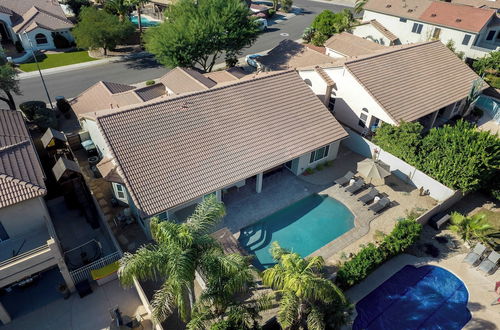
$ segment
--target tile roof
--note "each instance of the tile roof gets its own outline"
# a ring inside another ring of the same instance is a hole
[[[500,1],[498,0],[451,0],[451,3],[453,3],[472,6],[480,8],[487,8],[500,9]]]
[[[347,57],[351,57],[369,54],[376,50],[383,49],[386,47],[374,42],[354,35],[346,32],[342,32],[342,33],[334,35],[325,42],[325,47],[326,47]]]
[[[425,10],[432,2],[431,0],[407,0],[403,1],[399,0],[370,0],[365,4],[364,9],[367,10],[382,13],[398,17],[401,17],[413,19],[418,19]]]
[[[260,63],[267,69],[276,71],[281,70],[285,70],[311,66],[327,63],[333,63],[337,60],[333,58],[318,52],[304,45],[287,39],[282,41],[265,55],[256,59]]]
[[[113,82],[101,81],[102,85],[110,92],[108,93],[115,94],[122,93],[136,88],[134,86],[123,84]]]
[[[217,84],[229,82],[238,80],[246,75],[244,71],[242,69],[235,67],[226,70],[216,71],[202,74],[206,77],[217,83]]]
[[[175,94],[180,94],[197,91],[206,90],[215,86],[216,82],[206,77],[198,71],[192,69],[186,68],[177,67],[158,79],[158,81],[162,83],[170,90]]]
[[[492,9],[485,9],[443,2],[433,2],[422,14],[419,18],[422,21],[437,25],[447,26],[456,29],[477,33],[484,27],[495,13],[496,11]]]
[[[132,91],[131,92],[131,93],[135,93],[142,101],[149,101],[162,96],[166,95],[166,90],[165,86],[161,83],[157,83],[152,85],[136,89]]]
[[[74,25],[66,17],[60,16],[49,11],[44,10],[37,7],[33,6],[19,18],[13,26],[14,32],[18,33],[29,32],[37,28],[43,28],[49,30],[54,30],[69,29]]]
[[[285,71],[250,80],[245,80],[212,89],[130,107],[119,111],[97,113],[97,121],[117,165],[117,169],[137,207],[148,215],[153,215],[229,185],[295,158],[317,148],[345,137],[347,133],[295,71]],[[266,94],[265,98],[254,96]]]
[[[399,39],[398,37],[385,27],[379,22],[375,19],[368,22],[370,24],[376,29],[383,35],[387,38],[392,42],[394,42]]]
[[[412,121],[438,110],[443,107],[466,97],[469,93],[473,81],[479,78],[472,70],[444,45],[439,41],[407,45],[403,47],[395,47],[390,51],[347,61],[344,65],[395,121]]]
[[[0,110],[0,208],[15,204],[28,199],[45,195],[46,191],[44,180],[44,174],[34,147],[20,112],[11,110]]]

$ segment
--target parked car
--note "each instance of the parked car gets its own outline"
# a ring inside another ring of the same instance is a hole
[[[267,30],[268,26],[268,23],[266,18],[258,18],[256,21],[258,25],[260,30],[263,31]]]
[[[251,66],[256,68],[258,67],[258,63],[257,63],[256,59],[262,56],[263,55],[255,54],[250,54],[252,55],[247,55],[245,59],[247,64]]]

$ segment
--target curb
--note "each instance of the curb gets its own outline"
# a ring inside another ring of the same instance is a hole
[[[129,58],[130,59],[140,58],[150,56],[150,54],[143,51],[143,52],[127,55],[114,56],[112,57],[96,60],[88,62],[80,63],[58,67],[47,69],[41,70],[43,75],[48,75],[77,70],[81,69],[118,61]],[[21,80],[40,76],[38,70],[28,72],[23,72],[18,74],[18,78]]]

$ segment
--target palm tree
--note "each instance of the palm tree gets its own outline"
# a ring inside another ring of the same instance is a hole
[[[138,21],[139,35],[142,36],[142,31],[141,12],[141,6],[149,2],[149,0],[126,0],[126,4],[131,7],[135,7],[136,8]]]
[[[176,308],[183,321],[188,322],[191,318],[191,312],[194,305],[194,290],[195,272],[198,271],[206,277],[209,283],[224,277],[227,273],[234,277],[228,282],[229,292],[238,292],[248,279],[248,273],[239,269],[243,262],[241,256],[232,254],[225,256],[220,245],[209,233],[225,214],[224,205],[216,200],[215,196],[210,196],[197,206],[194,212],[185,223],[178,224],[168,221],[161,221],[156,217],[152,219],[150,225],[152,237],[155,243],[141,247],[133,254],[126,252],[120,261],[120,267],[118,273],[121,283],[127,286],[133,285],[134,279],[141,280],[156,280],[160,279],[164,281],[161,287],[154,295],[152,303],[154,319],[159,322],[164,321]]]
[[[118,15],[119,19],[123,22],[129,13],[131,9],[131,6],[129,5],[127,0],[106,0],[104,6],[107,11],[113,14],[114,14]]]
[[[369,0],[356,0],[354,8],[354,12],[357,14],[361,13],[364,9],[364,7],[368,1]]]
[[[490,244],[487,236],[492,227],[486,220],[486,215],[482,213],[476,214],[470,217],[465,216],[457,212],[453,212],[450,219],[451,223],[449,229],[453,231],[459,235],[461,239],[469,243],[473,240],[476,239],[486,244]]]
[[[298,255],[280,247],[277,242],[273,242],[271,249],[271,254],[278,263],[274,267],[264,270],[262,278],[264,284],[274,289],[280,296],[280,304],[277,319],[283,329],[307,328],[313,330],[338,328],[347,322],[348,313],[350,306],[342,291],[331,281],[323,277],[324,259],[319,256],[303,259]]]

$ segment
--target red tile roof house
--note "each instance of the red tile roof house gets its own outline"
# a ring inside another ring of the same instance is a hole
[[[466,57],[473,59],[484,56],[491,51],[500,47],[500,18],[495,8],[489,8],[476,1],[461,1],[466,4],[427,0],[369,0],[364,7],[363,24],[353,29],[353,34],[360,37],[388,45],[390,41],[390,36],[397,37],[398,41],[392,44],[404,44],[436,40],[441,40],[445,45],[449,40],[453,40],[457,51],[463,51]],[[495,7],[495,1],[482,1],[482,3],[491,3]]]
[[[58,266],[67,282],[68,288],[72,288],[73,284],[64,261],[52,223],[51,219],[43,198],[47,191],[44,181],[45,177],[33,144],[20,112],[11,110],[0,110],[0,289],[45,270]],[[0,322],[9,323],[11,318],[8,313],[9,306],[3,306],[0,302]]]
[[[0,32],[2,39],[2,43],[20,41],[25,49],[30,49],[30,39],[33,44],[33,48],[43,50],[56,48],[54,44],[52,34],[59,33],[65,37],[69,41],[75,40],[69,30],[74,26],[66,17],[62,8],[57,0],[0,0]]]
[[[383,122],[396,125],[402,121],[410,122],[419,121],[428,129],[442,124],[454,117],[466,114],[465,100],[469,94],[473,83],[481,78],[444,45],[438,41],[431,42],[388,47],[382,50],[375,51],[371,54],[339,60],[335,63],[326,63],[308,67],[298,68],[299,73],[315,93],[329,105],[336,118],[343,124],[361,133],[369,134]],[[488,86],[484,83],[482,89]]]
[[[263,173],[278,167],[285,167],[295,174],[300,174],[307,168],[336,158],[340,140],[346,137],[347,133],[295,71],[284,71],[277,73],[259,75],[255,78],[247,78],[220,86],[122,108],[91,112],[80,115],[81,122],[100,151],[103,159],[99,167],[104,177],[111,181],[116,198],[130,206],[133,213],[148,235],[148,218],[157,215],[171,220],[175,211],[201,201],[205,195],[214,193],[221,199],[222,190],[235,186],[245,185],[247,178],[256,177],[256,194],[261,191],[263,184]]]

